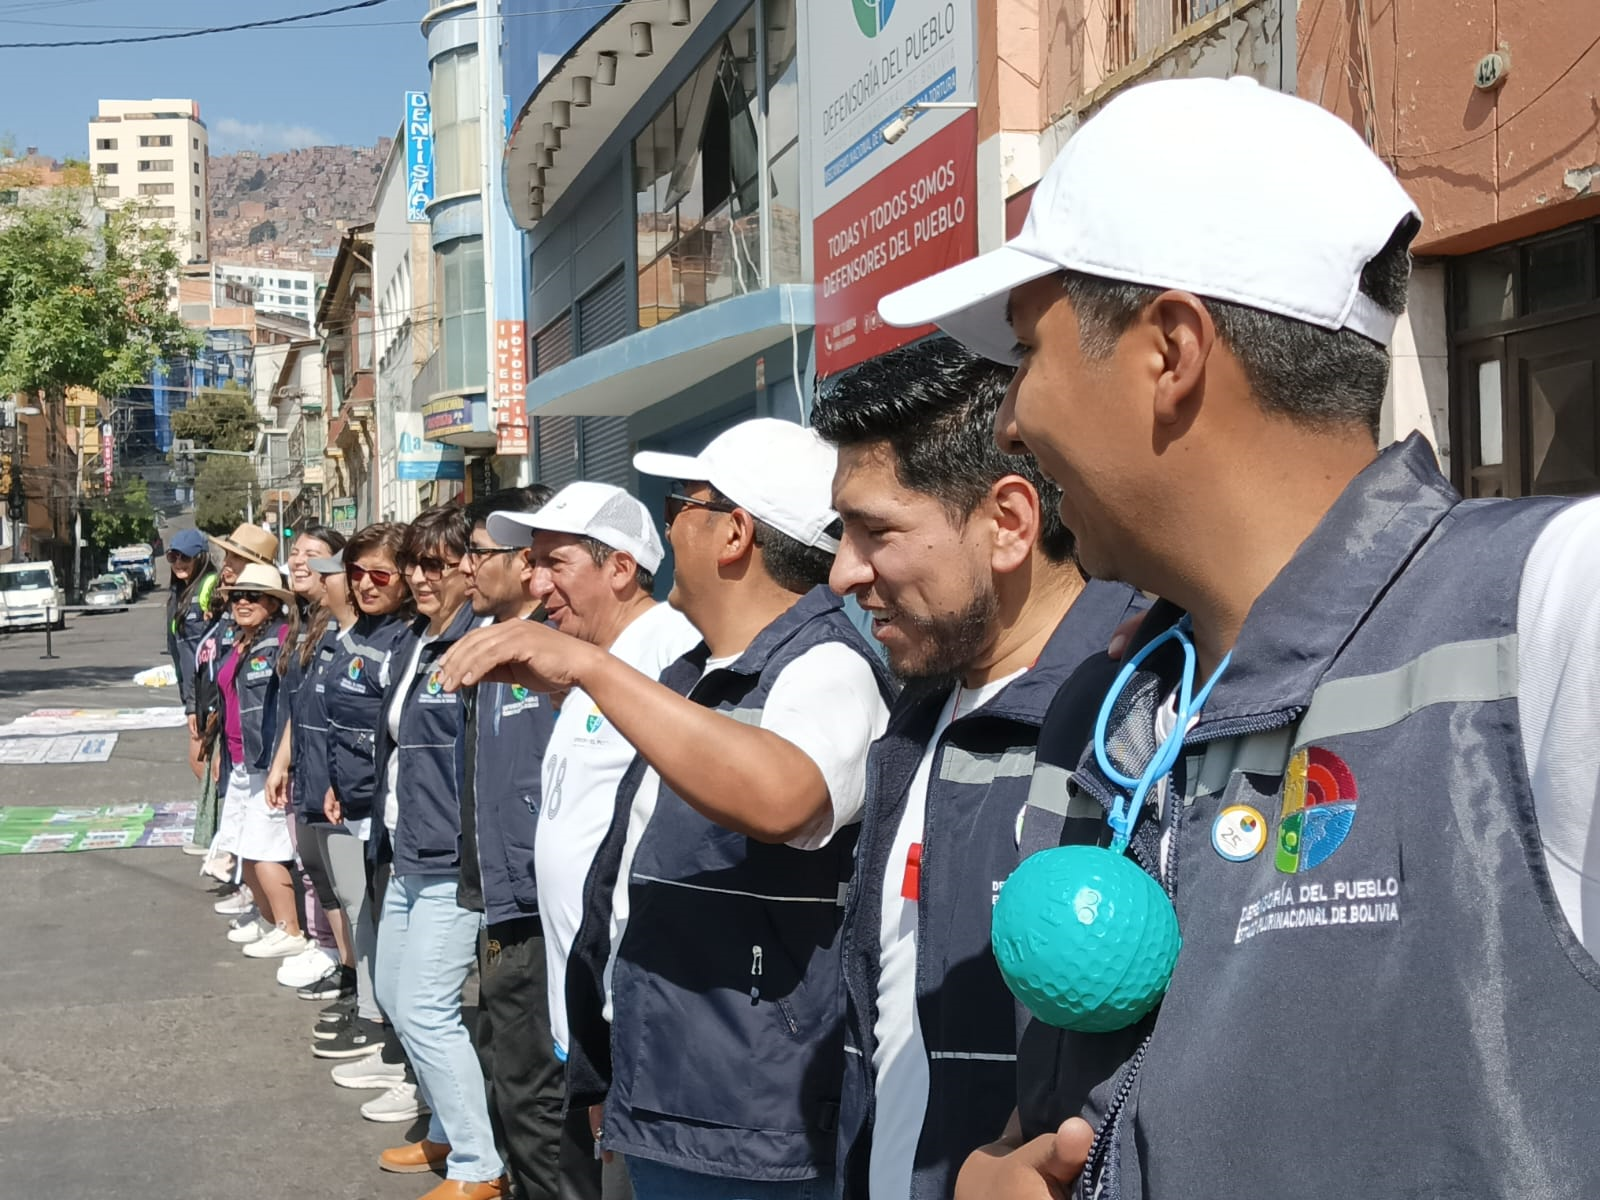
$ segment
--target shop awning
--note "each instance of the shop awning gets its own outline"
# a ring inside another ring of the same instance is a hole
[[[534,379],[526,389],[529,416],[628,416],[704,381],[762,351],[782,344],[787,355],[789,340],[814,324],[813,286],[806,284],[774,287],[683,314],[581,356]],[[786,370],[774,362],[768,370],[779,375]]]

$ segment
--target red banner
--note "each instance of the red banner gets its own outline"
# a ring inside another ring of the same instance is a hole
[[[496,321],[495,356],[492,399],[496,416],[496,454],[522,457],[529,452],[529,428],[525,402],[527,379],[527,344],[525,323],[521,321]]]
[[[929,329],[898,329],[884,325],[877,313],[877,300],[890,292],[974,256],[977,250],[976,113],[965,114],[815,219],[814,230],[818,375],[827,376],[924,335]]]

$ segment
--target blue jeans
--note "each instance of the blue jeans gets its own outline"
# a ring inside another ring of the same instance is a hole
[[[465,1182],[484,1182],[500,1178],[504,1168],[496,1149],[489,1115],[484,1075],[461,1014],[461,992],[476,954],[480,916],[456,906],[457,876],[394,875],[389,882],[377,931],[374,982],[378,1002],[388,1017],[414,1067],[420,1092],[431,1108],[427,1140],[450,1144],[446,1177]]]
[[[787,1181],[766,1181],[744,1180],[700,1174],[639,1157],[627,1157],[626,1162],[635,1200],[827,1200],[832,1194],[832,1181],[819,1179]]]

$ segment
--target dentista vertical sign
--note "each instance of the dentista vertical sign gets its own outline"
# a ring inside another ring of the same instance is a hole
[[[801,5],[812,108],[808,114],[815,218],[813,226],[818,372],[828,375],[918,337],[924,331],[889,329],[877,317],[876,304],[882,295],[974,255],[977,249],[976,114],[970,110],[929,110],[903,114],[913,103],[974,101],[976,94],[975,4],[970,0],[815,0]],[[883,135],[903,118],[909,127],[892,143]]]

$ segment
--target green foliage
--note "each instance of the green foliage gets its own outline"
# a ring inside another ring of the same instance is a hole
[[[248,489],[256,481],[255,471],[249,460],[217,456],[203,458],[195,479],[195,525],[204,532],[216,535],[226,534],[245,521]]]
[[[10,210],[0,226],[0,394],[19,392],[59,398],[72,386],[89,388],[103,395],[116,395],[145,380],[157,359],[195,352],[199,343],[168,306],[168,283],[179,264],[166,230],[141,222],[134,208],[105,213],[103,222],[87,219],[71,197],[52,205]]]
[[[150,501],[146,481],[136,475],[117,481],[110,495],[94,499],[85,508],[85,530],[88,543],[102,552],[132,543],[149,543],[157,533],[158,521],[156,512]]]
[[[202,447],[237,452],[248,451],[254,446],[260,422],[259,416],[249,395],[242,387],[232,383],[219,390],[205,390],[196,395],[183,410],[171,414],[172,433],[175,439],[192,439]]]

